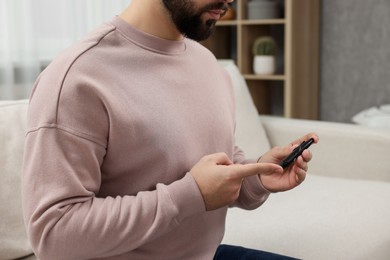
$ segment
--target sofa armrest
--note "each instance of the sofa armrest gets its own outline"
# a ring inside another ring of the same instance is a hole
[[[320,142],[310,148],[313,153],[313,159],[310,165],[309,173],[319,175],[347,178],[358,179],[380,180],[390,182],[390,130],[359,126],[350,124],[282,118],[269,116],[260,116],[260,120],[264,127],[272,147],[275,146],[285,145],[303,135],[310,132],[314,132],[318,134]]]

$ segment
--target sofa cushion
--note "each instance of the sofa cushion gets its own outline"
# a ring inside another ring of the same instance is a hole
[[[252,99],[245,80],[236,65],[231,60],[220,60],[220,63],[228,73],[231,78],[233,86],[236,103],[236,144],[244,150],[248,158],[257,158],[262,154],[270,149],[270,144],[263,126],[259,122],[258,112]]]
[[[0,142],[0,210],[0,259],[12,259],[29,255],[32,253],[26,234],[22,215],[21,196],[21,170],[24,144],[24,140],[26,125],[26,119],[28,102],[25,100],[20,101],[0,101],[0,131],[1,135]]]
[[[308,175],[304,183],[296,189],[283,193],[272,194],[267,202],[263,206],[252,212],[234,209],[230,209],[228,213],[225,238],[223,242],[229,244],[235,244],[288,255],[304,259],[389,259],[390,253],[390,209],[389,205],[390,197],[390,182],[359,180],[353,180],[322,176]]]

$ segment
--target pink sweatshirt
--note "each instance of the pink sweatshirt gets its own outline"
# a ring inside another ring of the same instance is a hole
[[[37,80],[30,102],[22,182],[24,215],[29,237],[34,251],[41,260],[78,259],[211,259],[223,237],[227,207],[207,212],[200,192],[189,170],[205,155],[223,151],[236,163],[245,163],[243,152],[234,146],[234,103],[230,79],[211,53],[196,42],[187,39],[180,41],[169,41],[138,31],[116,16],[111,22],[103,25],[56,58]],[[234,206],[250,209],[256,208],[266,200],[268,193],[262,186],[257,176],[244,179],[240,197]]]

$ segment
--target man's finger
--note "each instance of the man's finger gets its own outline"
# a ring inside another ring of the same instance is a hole
[[[300,145],[302,142],[307,141],[311,138],[315,139],[314,140],[314,143],[318,143],[319,139],[319,137],[314,133],[310,133],[308,134],[307,134],[294,141],[290,144],[291,146],[296,145]]]
[[[306,170],[302,169],[297,167],[296,170],[296,172],[295,179],[298,185],[302,183],[305,179],[306,177]]]
[[[270,163],[251,163],[253,164],[238,165],[234,165],[231,167],[234,167],[237,178],[244,178],[250,176],[261,174],[282,173],[283,173],[283,168],[280,166],[276,164]]]
[[[305,150],[304,152],[303,150],[302,157],[305,162],[309,162],[312,158],[312,154],[310,150]]]

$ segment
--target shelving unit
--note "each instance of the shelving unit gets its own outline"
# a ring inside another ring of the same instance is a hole
[[[233,59],[246,80],[258,110],[260,114],[266,114],[279,115],[292,118],[317,119],[319,111],[318,83],[319,79],[319,28],[320,20],[319,16],[320,6],[320,0],[281,0],[281,19],[248,20],[246,14],[246,7],[248,0],[237,0],[235,4],[236,14],[236,20],[219,21],[214,35],[203,44],[220,59]],[[277,64],[277,71],[275,75],[255,75],[252,68],[253,56],[251,52],[253,43],[256,38],[265,35],[272,35],[276,40],[278,45]]]

